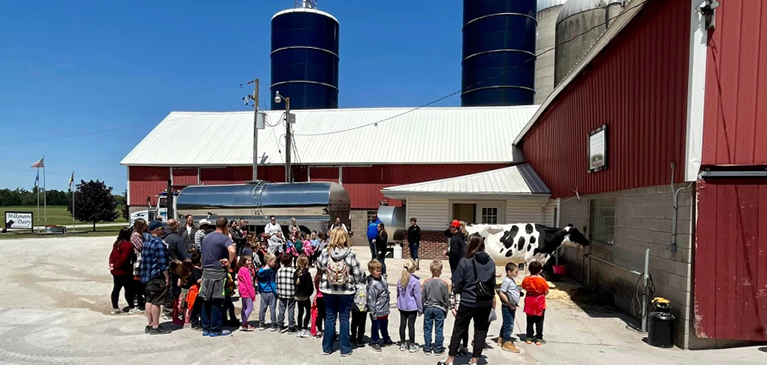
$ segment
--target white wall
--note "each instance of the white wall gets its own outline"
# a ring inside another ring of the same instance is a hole
[[[550,199],[547,198],[531,197],[517,197],[506,201],[506,224],[519,223],[531,223],[546,224],[544,216],[543,204]]]
[[[407,198],[407,209],[406,218],[414,217],[418,219],[418,224],[422,230],[437,231],[441,231],[445,229],[451,218],[452,210],[448,199],[434,199],[412,198]]]

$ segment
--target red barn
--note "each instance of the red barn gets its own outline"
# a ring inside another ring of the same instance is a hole
[[[677,320],[675,341],[681,347],[709,347],[722,345],[726,340],[767,340],[767,235],[762,228],[767,226],[767,145],[758,142],[767,135],[767,3],[763,1],[724,0],[717,9],[700,8],[701,0],[633,0],[625,8],[559,86],[552,92],[515,142],[525,158],[550,189],[562,222],[585,228],[592,239],[588,259],[573,248],[566,253],[573,275],[588,285],[613,293],[617,305],[629,312],[636,312],[632,303],[643,266],[645,250],[650,249],[649,265],[657,295],[671,300]]]

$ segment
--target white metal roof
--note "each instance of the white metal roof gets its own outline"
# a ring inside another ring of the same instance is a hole
[[[512,107],[432,108],[390,108],[295,110],[296,122],[293,126],[297,151],[291,160],[296,164],[327,165],[477,163],[522,163],[522,156],[511,143],[537,110],[538,106],[516,106]],[[172,112],[161,122],[121,161],[121,165],[149,166],[231,166],[252,164],[253,112]],[[284,124],[279,123],[283,111],[267,111],[267,128],[259,131],[258,149],[262,164],[284,164]]]
[[[535,194],[550,195],[550,190],[528,164],[523,164],[464,176],[411,184],[389,187],[381,190],[386,197],[397,199],[412,196],[437,195],[437,196],[454,195],[470,196],[489,195],[495,196],[502,195],[531,195]]]
[[[548,96],[534,115],[520,133],[514,138],[514,145],[521,143],[528,131],[533,127],[536,122],[548,109],[553,102],[568,86],[605,47],[628,25],[643,8],[648,0],[628,0],[623,10],[610,26],[584,55],[581,59]]]

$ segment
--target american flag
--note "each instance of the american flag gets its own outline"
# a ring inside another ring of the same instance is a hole
[[[37,162],[35,163],[30,167],[35,168],[39,168],[44,167],[44,157]]]

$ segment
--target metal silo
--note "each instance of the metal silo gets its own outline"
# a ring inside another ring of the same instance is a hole
[[[559,14],[563,6],[567,0],[538,0],[537,5],[537,27],[536,50],[535,93],[536,91],[534,104],[542,104],[546,97],[552,92],[554,85],[555,44],[556,22]]]
[[[568,0],[562,8],[557,18],[556,33],[555,70],[554,85],[559,84],[592,46],[602,35],[622,9],[625,1],[621,0]]]
[[[295,1],[295,8],[278,12],[272,17],[271,52],[271,110],[284,109],[284,103],[276,104],[273,99],[277,91],[291,100],[291,109],[325,109],[338,107],[339,31],[339,22],[335,17],[316,8],[316,0]]]
[[[534,102],[536,17],[536,0],[464,0],[463,32],[462,85],[461,106],[483,106],[528,105]]]

